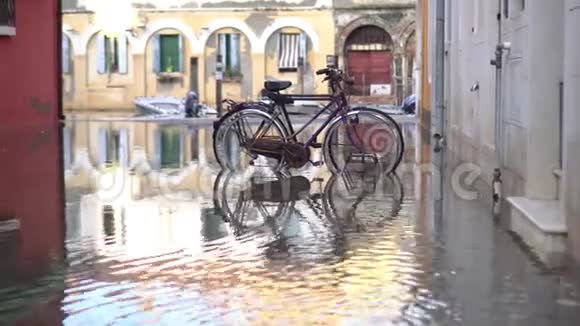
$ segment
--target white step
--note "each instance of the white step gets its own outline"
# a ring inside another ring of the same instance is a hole
[[[519,235],[526,244],[531,247],[538,256],[541,261],[550,267],[557,267],[561,266],[565,263],[567,232],[565,217],[563,213],[560,200],[534,200],[523,197],[511,197],[507,199],[510,206],[510,229]]]

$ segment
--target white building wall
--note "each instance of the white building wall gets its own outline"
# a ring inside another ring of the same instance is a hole
[[[497,11],[497,1],[481,0],[463,1],[453,0],[447,2],[448,12],[446,19],[449,40],[447,64],[447,102],[448,112],[450,148],[461,160],[479,162],[489,180],[495,166],[494,157],[494,134],[495,104],[494,100],[495,82],[495,68],[490,64],[497,41],[497,23],[495,18]],[[472,91],[472,87],[477,85],[478,89]]]
[[[477,162],[482,168],[487,181],[491,183],[491,173],[498,164],[495,153],[496,108],[495,101],[496,72],[490,62],[494,57],[495,48],[498,42],[498,28],[497,13],[501,11],[502,41],[511,43],[511,49],[504,54],[504,64],[502,72],[502,111],[499,144],[505,185],[508,195],[524,195],[540,199],[555,199],[557,195],[557,180],[553,172],[558,166],[559,148],[558,121],[559,83],[562,78],[562,56],[563,28],[562,24],[563,0],[544,1],[540,0],[526,0],[524,8],[522,0],[476,0],[466,1],[453,0],[447,1],[450,11],[446,18],[449,30],[447,103],[449,127],[450,149],[463,160]],[[507,2],[509,6],[508,16],[503,9]],[[477,84],[478,90],[472,89]]]
[[[446,89],[448,150],[458,159],[476,163],[482,168],[484,180],[491,185],[493,169],[499,165],[502,169],[504,196],[523,196],[533,200],[561,201],[572,251],[580,262],[580,127],[580,44],[578,37],[580,29],[580,0],[450,0],[445,2],[449,8],[446,19],[447,29]],[[495,67],[490,64],[498,41],[497,13],[501,13],[502,41],[511,43],[510,51],[505,52],[501,77],[501,122],[496,126],[495,94],[496,78]],[[560,84],[564,81],[564,129],[562,145],[560,139],[562,129],[560,123]],[[559,169],[562,150],[564,159],[562,186],[554,172]],[[501,164],[496,161],[495,144],[499,144]],[[501,136],[497,143],[495,137],[497,127]],[[480,86],[476,92],[470,88],[475,85]],[[510,10],[504,11],[506,3]]]
[[[580,28],[580,0],[566,0],[564,12],[565,18],[565,27],[564,86],[564,168],[563,177],[564,183],[563,187],[564,211],[567,219],[568,235],[575,258],[580,262],[580,127],[580,44],[578,40]]]

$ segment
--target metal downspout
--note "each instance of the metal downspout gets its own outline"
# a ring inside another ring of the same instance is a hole
[[[444,169],[444,156],[443,152],[445,145],[444,135],[445,131],[445,53],[445,0],[435,0],[435,37],[434,80],[433,84],[434,88],[434,102],[435,106],[433,126],[434,152],[434,163],[443,175]],[[438,189],[439,195],[443,196],[443,182],[439,182]]]
[[[493,215],[498,216],[501,210],[502,188],[501,170],[503,163],[503,117],[502,94],[502,80],[503,58],[504,50],[509,49],[509,45],[506,46],[503,42],[502,17],[502,0],[498,0],[497,22],[498,26],[498,39],[495,51],[495,59],[491,60],[491,65],[495,66],[495,133],[494,137],[495,157],[497,166],[494,170],[492,183],[493,207]]]
[[[497,43],[495,51],[495,59],[490,63],[496,67],[495,74],[495,153],[497,165],[497,168],[501,168],[503,162],[502,139],[502,119],[503,115],[502,104],[502,80],[503,58],[503,54],[502,43],[503,39],[502,34],[502,20],[501,16],[502,0],[498,0],[498,5],[497,20],[498,28]]]

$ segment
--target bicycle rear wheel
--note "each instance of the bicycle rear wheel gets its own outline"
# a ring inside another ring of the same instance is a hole
[[[375,169],[381,173],[389,173],[395,170],[402,160],[404,149],[404,139],[399,126],[390,116],[378,110],[367,108],[361,108],[350,111],[345,115],[337,118],[330,123],[324,140],[323,149],[325,161],[330,171],[336,175],[347,170],[357,172]]]
[[[214,149],[217,160],[223,168],[234,171],[239,170],[243,170],[251,166],[271,168],[278,171],[284,164],[284,160],[283,156],[277,156],[275,150],[269,151],[273,155],[259,154],[254,150],[257,143],[267,141],[275,145],[286,141],[287,135],[284,128],[279,121],[275,120],[267,113],[257,109],[245,109],[233,113],[223,120],[217,133],[214,132]]]

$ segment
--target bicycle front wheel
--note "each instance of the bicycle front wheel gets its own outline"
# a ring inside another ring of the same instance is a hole
[[[231,119],[233,115],[244,110],[252,109],[262,111],[266,113],[270,113],[273,109],[265,104],[261,103],[250,103],[250,104],[241,106],[237,106],[227,111],[218,121],[214,122],[213,131],[213,148],[214,156],[217,162],[223,167],[224,163],[220,161],[221,154],[220,156],[218,145],[220,144],[215,140],[223,138],[223,134],[225,131],[226,122]],[[287,127],[278,115],[278,118],[276,118],[283,129],[284,133],[288,135],[289,133]]]
[[[232,114],[222,121],[218,132],[214,134],[214,149],[217,160],[223,168],[234,171],[247,169],[249,166],[264,167],[280,170],[284,164],[284,158],[281,151],[278,154],[277,148],[281,143],[286,142],[287,136],[284,127],[267,113],[260,110],[250,109],[245,109]],[[261,151],[256,150],[257,144],[264,145]]]
[[[378,110],[367,108],[359,108],[351,111],[344,115],[333,120],[328,129],[324,140],[323,149],[325,161],[330,171],[336,175],[345,171],[359,172],[374,169],[381,173],[389,173],[394,171],[400,163],[404,152],[404,142],[402,133],[397,123],[389,116]]]

